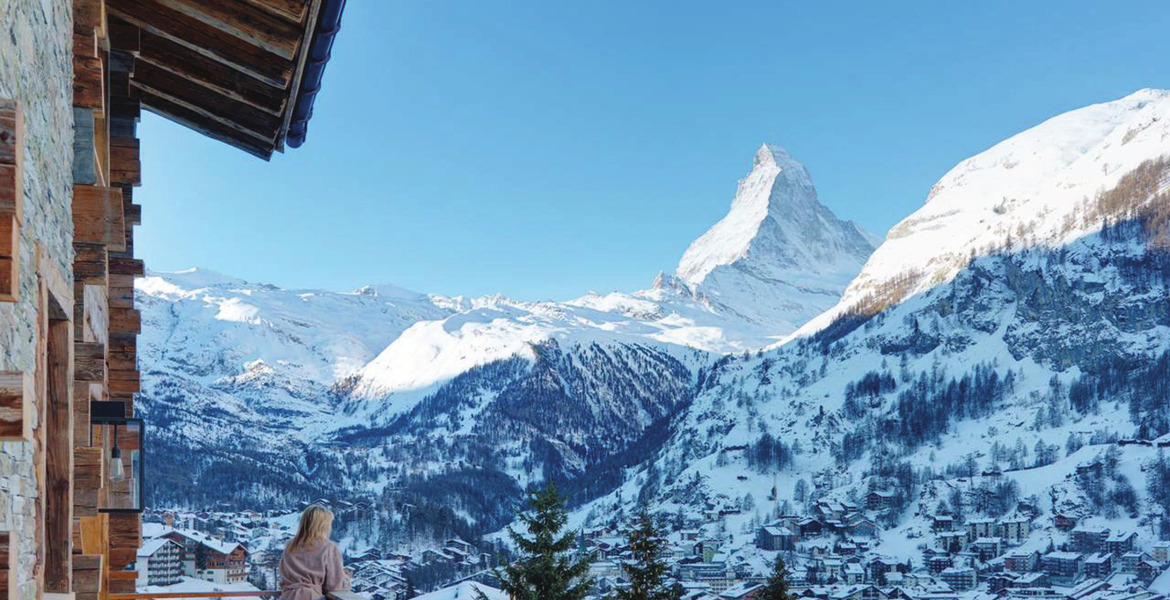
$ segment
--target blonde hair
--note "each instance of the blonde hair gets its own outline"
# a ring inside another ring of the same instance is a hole
[[[314,547],[319,543],[328,540],[331,534],[334,515],[330,511],[319,505],[312,505],[302,513],[296,535],[290,540],[286,547],[286,551],[294,551]]]

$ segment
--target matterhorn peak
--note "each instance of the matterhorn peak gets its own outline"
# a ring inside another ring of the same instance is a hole
[[[691,285],[700,285],[718,267],[736,265],[768,278],[777,275],[777,271],[816,269],[826,258],[831,259],[842,253],[863,260],[872,250],[872,244],[849,223],[841,221],[819,202],[807,169],[786,150],[778,145],[764,144],[755,153],[752,170],[739,184],[736,196],[727,215],[690,246],[680,261],[677,275]]]
[[[779,145],[763,143],[757,151],[753,163],[753,171],[762,168],[776,168],[787,177],[807,181],[811,186],[811,180],[805,167],[798,161],[785,149]]]

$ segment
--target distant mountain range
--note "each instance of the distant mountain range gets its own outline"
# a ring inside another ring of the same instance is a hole
[[[389,509],[382,543],[453,531],[492,532],[510,520],[523,487],[551,477],[572,495],[580,524],[615,520],[642,501],[683,518],[721,507],[723,526],[738,532],[810,497],[855,497],[874,487],[903,489],[902,503],[934,502],[937,482],[921,473],[954,476],[962,465],[1060,468],[1069,438],[1100,445],[1119,436],[1156,435],[1170,430],[1170,409],[1152,382],[1170,342],[1169,200],[1170,93],[1146,89],[1123,99],[1063,114],[962,162],[937,183],[925,205],[896,226],[875,252],[872,237],[819,204],[807,170],[778,146],[761,146],[725,217],[689,247],[674,274],[660,274],[650,289],[553,302],[423,295],[383,285],[345,293],[285,290],[203,271],[152,273],[137,285],[143,315],[141,404],[171,462],[154,461],[152,498],[160,504],[274,506],[318,496],[375,498],[389,508],[418,507],[407,515]],[[891,553],[904,554],[918,520],[898,517],[887,522]],[[1053,492],[1050,480],[1020,486],[1044,498],[1049,511],[1076,491]],[[1052,461],[1045,444],[1062,446]]]

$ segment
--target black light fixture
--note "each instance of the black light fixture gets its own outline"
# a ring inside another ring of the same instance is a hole
[[[98,511],[109,513],[139,513],[143,511],[145,430],[144,420],[127,416],[126,403],[121,401],[93,401],[91,405],[91,445],[102,449],[103,476],[98,501]]]

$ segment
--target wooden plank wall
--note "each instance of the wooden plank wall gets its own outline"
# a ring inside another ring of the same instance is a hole
[[[23,219],[22,206],[23,202],[21,164],[23,136],[23,118],[17,103],[7,99],[0,99],[0,301],[17,301],[19,293],[19,252],[20,230]]]
[[[73,384],[73,475],[74,547],[72,584],[77,600],[104,600],[109,594],[135,592],[135,573],[122,571],[134,561],[141,534],[140,515],[98,513],[98,507],[103,498],[103,452],[91,446],[90,402],[105,400],[125,401],[129,417],[133,415],[134,395],[140,387],[136,356],[140,318],[133,299],[134,278],[144,273],[143,263],[134,257],[133,227],[140,222],[141,208],[133,203],[133,188],[141,184],[140,151],[137,129],[141,105],[129,86],[137,54],[109,48],[137,49],[139,29],[110,19],[105,0],[74,0],[74,112],[83,111],[82,126],[75,131],[75,148],[85,156],[75,162],[74,211],[75,239],[73,330],[75,365]]]

